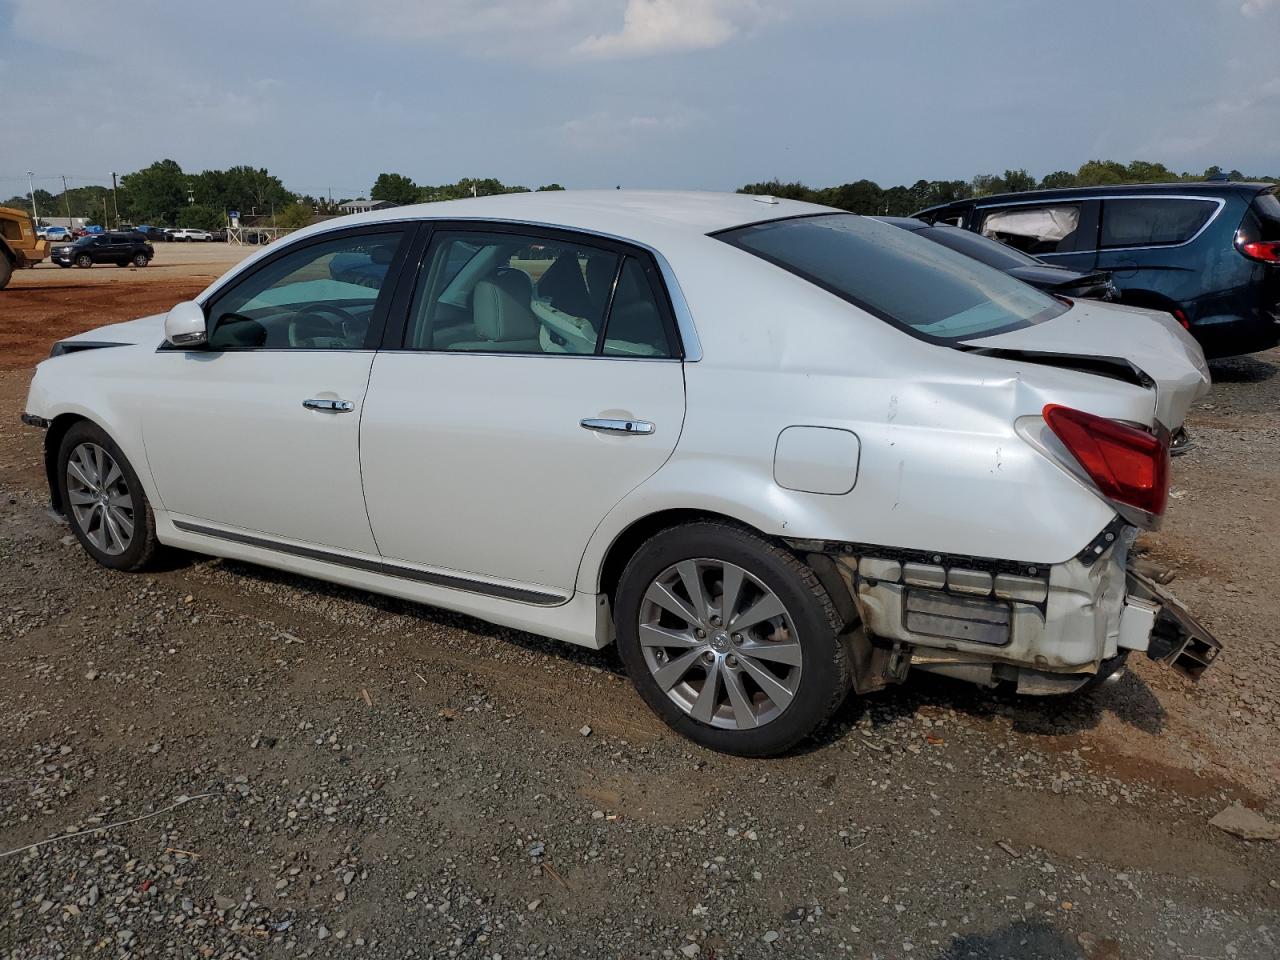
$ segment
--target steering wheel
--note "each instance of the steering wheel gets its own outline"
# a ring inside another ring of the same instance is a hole
[[[308,307],[289,321],[288,338],[291,347],[306,347],[312,345],[306,342],[319,336],[341,338],[347,336],[349,327],[354,328],[359,323],[354,316],[344,309],[327,304],[316,304]]]

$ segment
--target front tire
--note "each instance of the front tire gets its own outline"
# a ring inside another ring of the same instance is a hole
[[[811,570],[789,552],[753,532],[724,522],[706,521],[663,530],[640,547],[624,571],[616,597],[615,622],[619,654],[640,695],[661,719],[682,735],[712,750],[758,758],[782,753],[819,730],[842,703],[851,685],[850,668],[840,634],[845,626],[826,591]]]
[[[13,272],[13,264],[6,255],[0,252],[0,290],[3,290],[8,284]]]
[[[74,534],[91,557],[107,568],[129,571],[144,569],[152,560],[159,546],[156,536],[154,516],[136,473],[120,449],[103,430],[91,423],[83,421],[69,428],[60,443],[57,463],[60,498]]]
[[[76,265],[81,268],[89,268],[93,266],[93,260],[91,256],[87,254],[82,254],[77,257],[75,261]]]

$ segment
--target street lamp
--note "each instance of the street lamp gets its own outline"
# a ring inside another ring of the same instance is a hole
[[[33,219],[38,227],[38,220],[39,220],[34,193],[33,180],[33,171],[27,171],[27,174],[29,182],[29,189],[33,210]]]

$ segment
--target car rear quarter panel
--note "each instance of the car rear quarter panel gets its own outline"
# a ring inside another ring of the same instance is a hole
[[[607,547],[632,523],[662,510],[692,509],[724,514],[778,537],[836,540],[1039,563],[1062,562],[1078,553],[1115,514],[1099,496],[1021,438],[1014,426],[1019,419],[1039,417],[1046,403],[1060,403],[1117,419],[1150,422],[1153,393],[1120,381],[1029,363],[985,357],[923,342],[784,271],[721,244],[722,250],[669,252],[703,345],[703,360],[686,364],[687,418],[674,454],[661,470],[620,502],[601,524],[587,549],[578,589],[595,590]],[[839,428],[858,435],[861,459],[853,489],[841,496],[786,490],[775,482],[773,457],[779,433],[796,425]]]

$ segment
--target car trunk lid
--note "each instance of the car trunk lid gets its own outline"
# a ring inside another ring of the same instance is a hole
[[[1171,316],[1155,311],[1082,300],[1061,316],[1038,324],[1005,333],[966,341],[964,347],[990,355],[1008,357],[1122,379],[1154,390],[1153,420],[1172,431],[1179,427],[1192,403],[1207,392],[1211,380],[1199,345]]]

